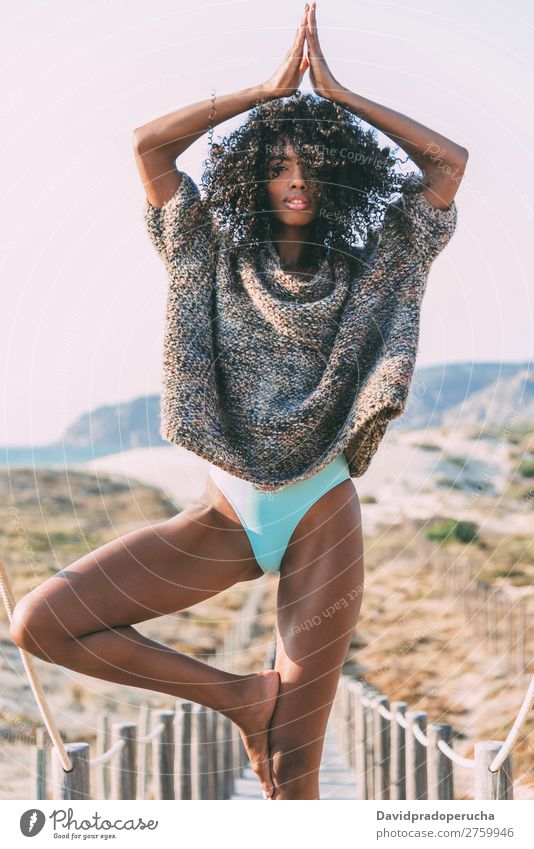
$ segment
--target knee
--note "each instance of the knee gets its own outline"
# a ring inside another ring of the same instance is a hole
[[[317,780],[318,770],[315,760],[306,751],[306,747],[290,750],[274,750],[272,754],[271,769],[272,777],[275,787],[285,798],[313,798],[312,791]]]
[[[31,597],[31,592],[17,603],[12,614],[10,625],[10,637],[17,646],[32,654],[45,660],[51,660],[46,650],[50,643],[50,639],[54,629],[52,623],[53,616],[45,602]]]

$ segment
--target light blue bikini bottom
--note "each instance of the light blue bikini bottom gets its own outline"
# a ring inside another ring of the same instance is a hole
[[[276,490],[263,489],[251,482],[235,476],[211,463],[209,469],[210,476],[232,506],[238,516],[249,538],[256,560],[264,572],[278,572],[288,544],[293,533],[300,520],[316,501],[330,489],[346,479],[351,479],[346,457],[342,452],[324,468],[307,479],[288,484]]]

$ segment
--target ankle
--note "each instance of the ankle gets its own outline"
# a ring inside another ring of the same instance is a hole
[[[227,703],[224,708],[219,711],[227,716],[235,722],[252,706],[255,700],[251,694],[251,681],[258,676],[252,674],[237,676],[228,689],[227,696]]]
[[[223,710],[218,709],[239,725],[244,724],[249,727],[252,722],[261,723],[269,718],[274,710],[280,686],[280,674],[272,670],[262,670],[261,672],[235,676],[231,694],[232,700],[228,699],[227,705]]]

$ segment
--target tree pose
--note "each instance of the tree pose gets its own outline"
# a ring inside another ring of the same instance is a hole
[[[26,595],[16,606],[10,631],[15,642],[35,655],[95,677],[191,699],[227,715],[237,724],[266,797],[276,799],[319,799],[318,775],[327,720],[361,605],[363,586],[363,549],[360,505],[353,479],[365,473],[390,421],[404,410],[415,363],[421,303],[431,264],[455,232],[457,211],[454,199],[469,156],[465,148],[406,116],[352,92],[333,77],[319,44],[315,5],[306,5],[294,41],[276,72],[264,83],[190,105],[136,128],[133,137],[135,159],[145,190],[144,220],[150,238],[169,275],[165,325],[161,433],[169,441],[192,450],[209,462],[209,476],[200,500],[171,519],[131,532],[85,555]],[[267,574],[278,573],[276,668],[249,675],[230,674],[140,635],[133,624],[187,608],[235,584]],[[202,179],[204,194],[175,161],[213,126],[248,110],[247,121],[211,148]],[[390,148],[378,145],[375,129],[381,130],[408,154],[423,175],[401,174]],[[303,95],[298,88],[308,69],[314,93]]]

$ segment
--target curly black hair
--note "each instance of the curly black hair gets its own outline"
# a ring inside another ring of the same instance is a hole
[[[254,249],[272,239],[281,223],[272,214],[266,187],[269,159],[280,153],[280,145],[286,140],[290,142],[307,178],[311,181],[320,206],[308,243],[306,258],[309,263],[321,261],[327,247],[352,257],[361,254],[374,232],[393,193],[397,193],[414,174],[403,174],[394,168],[399,160],[388,147],[380,148],[374,128],[364,129],[359,118],[333,101],[297,90],[293,96],[258,102],[242,125],[216,143],[211,142],[201,181],[204,192],[203,206],[210,209],[219,224],[239,249]]]

